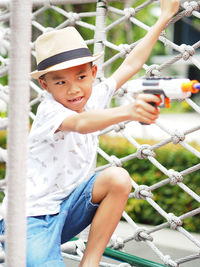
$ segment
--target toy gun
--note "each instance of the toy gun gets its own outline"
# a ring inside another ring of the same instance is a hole
[[[152,77],[154,78],[138,79],[132,80],[127,83],[128,87],[128,92],[130,92],[134,94],[142,93],[146,93],[160,95],[163,99],[163,104],[161,104],[161,108],[163,106],[169,108],[170,106],[170,100],[183,100],[190,97],[193,94],[195,94],[199,92],[200,88],[200,84],[199,82],[195,80],[191,80],[183,78],[156,78]],[[155,105],[155,102],[150,104]]]

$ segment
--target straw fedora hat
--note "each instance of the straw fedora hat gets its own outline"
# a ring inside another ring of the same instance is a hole
[[[92,55],[81,35],[79,33],[74,27],[70,26],[59,30],[55,30],[45,33],[38,37],[35,44],[36,54],[37,70],[31,72],[31,77],[37,80],[40,76],[52,71],[55,71],[64,69],[91,62],[96,60],[103,55],[101,53]]]

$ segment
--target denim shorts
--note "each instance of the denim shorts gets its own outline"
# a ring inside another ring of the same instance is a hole
[[[96,211],[98,207],[98,204],[93,204],[91,201],[91,196],[94,182],[98,174],[95,174],[86,182],[80,185],[62,202],[59,214],[51,215],[44,215],[40,216],[28,217],[27,222],[27,267],[64,267],[66,266],[62,258],[60,245],[68,241],[79,233],[84,229],[91,223]],[[4,235],[4,223],[2,220],[0,223],[0,233]]]

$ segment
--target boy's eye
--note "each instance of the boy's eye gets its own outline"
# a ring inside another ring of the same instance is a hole
[[[56,83],[57,85],[61,85],[65,83],[64,81],[60,81]]]
[[[81,80],[85,78],[86,76],[87,75],[82,75],[78,77],[78,80]]]

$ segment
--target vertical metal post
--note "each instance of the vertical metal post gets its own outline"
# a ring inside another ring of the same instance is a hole
[[[31,14],[32,0],[12,0],[11,5],[11,43],[10,58],[9,81],[10,93],[8,117],[9,117],[8,128],[8,154],[7,177],[7,187],[8,199],[6,223],[6,267],[12,267],[16,266],[21,267],[26,267],[26,226],[25,207],[26,169],[27,141],[29,121],[29,88],[30,58],[31,25]]]

